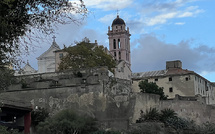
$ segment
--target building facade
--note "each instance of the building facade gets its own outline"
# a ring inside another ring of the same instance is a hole
[[[181,61],[168,61],[170,62],[166,62],[166,70],[152,71],[149,72],[135,73],[132,74],[133,85],[133,91],[135,92],[139,92],[140,90],[138,84],[141,80],[147,80],[148,82],[152,82],[156,83],[159,87],[163,87],[165,95],[169,95],[168,96],[169,99],[174,98],[176,94],[180,95],[181,96],[190,96],[201,95],[205,100],[207,104],[215,104],[214,88],[214,84],[209,81],[203,77],[193,71],[185,70],[187,69],[182,69],[182,65]]]
[[[60,50],[60,48],[55,41],[54,39],[53,42],[49,49],[42,54],[37,58],[38,62],[38,73],[44,73],[51,72],[55,72],[55,55],[54,51]]]

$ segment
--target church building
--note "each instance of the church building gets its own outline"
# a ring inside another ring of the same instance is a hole
[[[38,73],[44,73],[51,72],[55,72],[55,55],[54,51],[60,50],[60,48],[55,41],[55,37],[53,37],[53,41],[52,44],[49,49],[42,54],[37,58],[38,62]]]

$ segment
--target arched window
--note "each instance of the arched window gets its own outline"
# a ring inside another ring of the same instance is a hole
[[[119,50],[119,61],[121,58],[121,52]]]
[[[122,47],[121,46],[120,39],[118,39],[118,48]]]
[[[114,38],[113,43],[113,49],[116,49],[116,40]]]

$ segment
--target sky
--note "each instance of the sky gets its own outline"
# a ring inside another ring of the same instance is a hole
[[[160,70],[165,69],[166,61],[178,60],[182,60],[182,68],[194,71],[212,82],[215,82],[215,13],[215,0],[116,0],[83,0],[89,12],[82,22],[78,24],[73,23],[65,25],[59,25],[55,34],[57,43],[62,49],[64,45],[68,46],[74,44],[75,41],[81,41],[84,37],[88,37],[93,43],[96,39],[99,45],[103,45],[109,48],[109,43],[107,34],[108,30],[108,26],[111,26],[112,22],[116,17],[118,12],[120,18],[124,20],[131,33],[130,41],[131,47],[131,62],[132,66],[131,68],[132,72],[142,72]],[[34,51],[26,58],[32,66],[33,68],[38,69],[36,57],[38,57],[50,47],[53,40],[51,37],[47,37],[43,43],[38,44]]]

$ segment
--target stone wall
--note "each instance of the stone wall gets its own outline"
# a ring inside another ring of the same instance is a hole
[[[206,105],[205,98],[201,98],[200,96],[192,97],[182,97],[178,96],[174,99],[160,101],[158,95],[144,93],[133,93],[131,89],[131,81],[113,78],[108,76],[108,72],[107,68],[102,67],[100,68],[96,68],[85,70],[79,70],[74,72],[68,71],[69,72],[50,73],[16,77],[16,82],[10,87],[8,91],[0,94],[1,99],[17,100],[20,101],[30,102],[33,108],[40,107],[46,108],[50,113],[52,115],[63,109],[72,109],[80,113],[87,114],[97,119],[101,124],[101,128],[110,128],[120,130],[126,129],[140,117],[140,110],[146,111],[147,109],[155,107],[160,110],[167,108],[171,108],[175,110],[178,115],[185,118],[189,118],[195,121],[199,124],[208,121],[215,122],[215,110],[213,106]]]
[[[207,122],[211,122],[215,123],[215,107],[211,105],[206,105],[206,100],[199,95],[198,95],[194,97],[181,97],[177,95],[176,95],[175,99],[170,100],[166,100],[160,101],[160,105],[159,106],[160,110],[167,108],[174,109],[174,111],[179,115],[177,116],[182,117],[189,120],[193,120],[196,124],[201,124]]]

